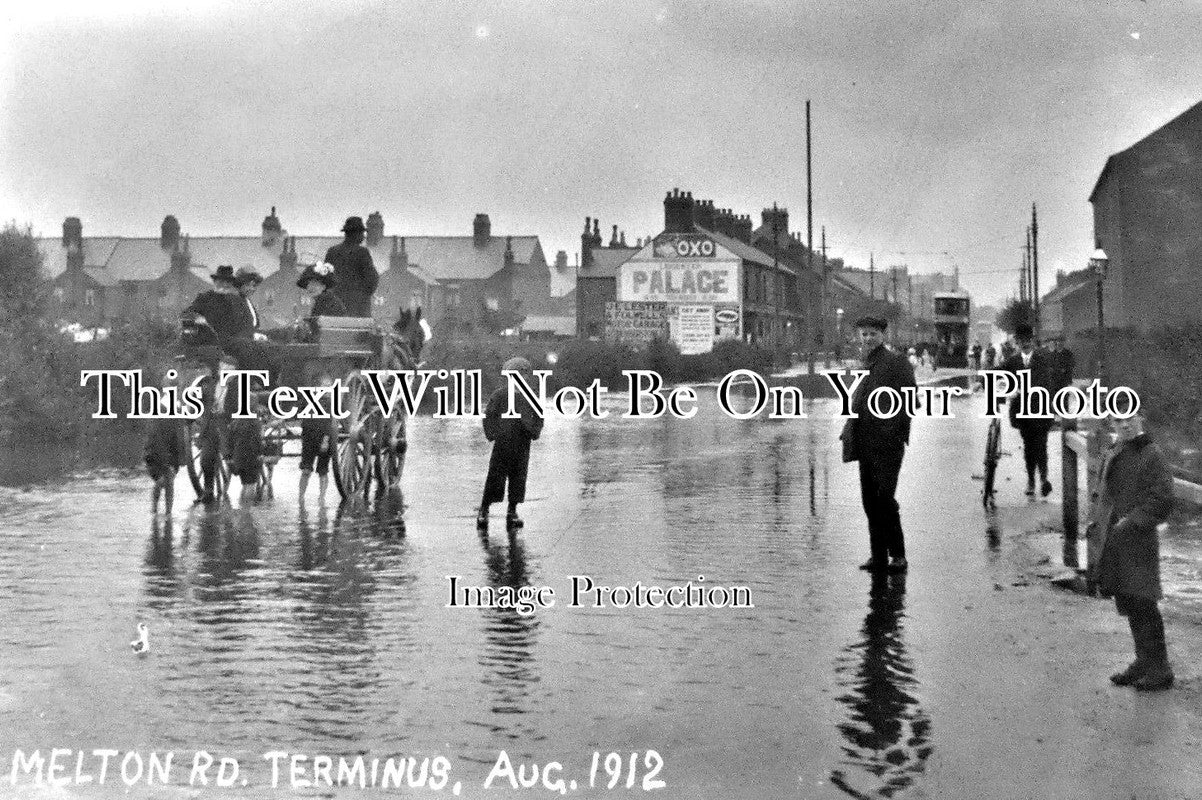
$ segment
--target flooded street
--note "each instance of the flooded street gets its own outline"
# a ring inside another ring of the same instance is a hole
[[[138,470],[100,469],[1,490],[0,635],[0,756],[36,749],[174,751],[182,766],[197,749],[240,759],[248,796],[272,795],[269,751],[374,758],[445,755],[466,797],[477,797],[501,749],[517,760],[558,761],[587,797],[609,780],[603,765],[588,790],[592,754],[658,752],[667,797],[846,797],[944,796],[925,786],[932,771],[966,769],[961,758],[977,727],[1010,712],[1003,691],[992,706],[987,685],[965,694],[988,655],[965,651],[999,618],[1014,589],[1008,504],[1031,516],[1051,507],[1021,499],[1019,444],[1009,428],[997,520],[982,516],[977,482],[985,429],[974,401],[965,400],[951,420],[918,420],[899,487],[911,574],[873,580],[855,567],[868,556],[856,467],[842,464],[831,406],[815,400],[806,421],[732,420],[708,402],[694,420],[551,419],[533,451],[524,530],[510,541],[497,505],[488,537],[478,535],[473,523],[489,452],[477,421],[420,419],[411,422],[403,525],[396,522],[396,500],[369,509],[338,509],[333,485],[325,508],[316,503],[316,480],[303,507],[297,503],[297,459],[286,457],[276,470],[274,501],[193,508],[186,476],[180,475],[173,518],[151,520],[146,477]],[[569,608],[572,574],[609,586],[685,585],[747,586],[755,608]],[[526,616],[509,609],[447,608],[450,574],[473,586],[551,586],[558,604]],[[1166,548],[1184,574],[1197,569],[1196,544],[1175,541]],[[139,620],[148,624],[151,652],[140,659],[129,645]],[[1041,675],[1046,664],[1036,658],[1014,676]],[[1100,691],[1106,675],[1082,673],[1081,681]],[[1180,586],[1171,602],[1188,609],[1192,600]],[[497,781],[488,795],[507,796],[508,782]],[[1017,632],[1000,628],[985,638],[1012,639]],[[68,788],[87,797],[100,786]]]

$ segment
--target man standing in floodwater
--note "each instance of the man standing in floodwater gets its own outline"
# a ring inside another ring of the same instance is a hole
[[[841,436],[844,462],[859,461],[862,502],[868,522],[871,556],[860,568],[872,572],[905,572],[908,567],[899,507],[895,495],[905,449],[909,439],[911,420],[904,410],[890,418],[880,418],[870,413],[868,400],[875,389],[887,387],[900,393],[904,388],[916,386],[914,371],[906,357],[889,349],[884,343],[887,320],[866,316],[856,323],[864,359],[862,368],[869,372],[857,387],[851,401],[852,418],[847,419]]]

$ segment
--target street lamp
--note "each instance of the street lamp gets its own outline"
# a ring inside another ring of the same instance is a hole
[[[1106,276],[1109,259],[1099,243],[1089,260],[1089,265],[1096,275],[1097,321],[1097,367],[1099,380],[1105,382],[1104,328],[1103,282]]]
[[[837,321],[837,332],[836,336],[837,356],[841,361],[842,355],[842,350],[844,342],[843,333],[843,323],[844,309],[840,307],[835,310]]]

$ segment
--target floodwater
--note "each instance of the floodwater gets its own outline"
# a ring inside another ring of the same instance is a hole
[[[287,760],[273,791],[270,751],[302,754],[300,780],[312,780],[313,756],[364,757],[370,788],[372,759],[445,756],[464,797],[477,797],[501,750],[517,763],[558,761],[584,797],[606,784],[664,780],[666,797],[891,797],[918,788],[940,741],[940,715],[965,714],[939,692],[942,664],[976,624],[953,612],[963,586],[993,580],[1002,545],[980,510],[977,482],[986,425],[969,399],[955,407],[956,419],[917,423],[899,488],[912,574],[873,580],[855,568],[868,554],[856,470],[842,463],[830,404],[814,400],[805,421],[734,420],[707,401],[692,420],[551,419],[533,451],[524,531],[510,539],[503,530],[503,508],[494,506],[491,533],[480,537],[473,522],[489,451],[477,421],[420,419],[412,421],[402,524],[397,497],[367,508],[338,508],[334,486],[327,504],[297,502],[295,458],[280,462],[273,501],[193,508],[187,477],[180,475],[174,516],[151,519],[146,477],[133,468],[88,468],[0,490],[0,677],[0,762],[7,771],[12,752],[70,748],[65,775],[77,775],[76,751],[89,754],[83,773],[97,773],[96,748],[175,755],[172,784],[184,784],[196,750],[239,760],[241,793],[274,797],[290,786]],[[573,574],[607,586],[747,586],[755,608],[570,608]],[[558,604],[524,616],[511,609],[447,607],[449,575],[473,587],[551,586]],[[1021,456],[1014,436],[1002,502],[1019,503]],[[1167,560],[1197,570],[1195,538],[1168,543]],[[137,657],[129,647],[139,620],[149,627],[150,653]],[[497,779],[488,795],[508,797],[509,779]],[[82,796],[104,791],[95,782],[67,789]],[[111,774],[106,787],[125,791]]]

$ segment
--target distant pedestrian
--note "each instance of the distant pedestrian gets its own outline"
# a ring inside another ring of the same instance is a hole
[[[1011,398],[1009,413],[1011,425],[1019,431],[1023,444],[1027,481],[1026,495],[1033,498],[1036,490],[1035,481],[1037,472],[1040,479],[1040,493],[1046,497],[1054,490],[1048,478],[1048,460],[1047,443],[1052,424],[1051,410],[1046,408],[1042,411],[1049,415],[1045,418],[1021,419],[1017,416],[1019,401],[1018,396]],[[1036,348],[1032,327],[1025,325],[1018,325],[1015,334],[1020,350],[1002,363],[1001,368],[1017,375],[1020,371],[1030,370],[1030,387],[1050,388],[1051,366],[1049,353],[1045,350]]]
[[[1142,691],[1160,691],[1172,686],[1174,678],[1168,658],[1163,621],[1157,604],[1161,594],[1157,525],[1167,519],[1173,505],[1173,480],[1163,453],[1144,430],[1145,418],[1138,414],[1126,420],[1112,420],[1118,439],[1106,458],[1091,515],[1090,534],[1100,545],[1090,550],[1098,555],[1089,565],[1092,576],[1104,596],[1113,595],[1118,613],[1127,617],[1134,645],[1135,659],[1127,668],[1110,677],[1115,685],[1131,685]]]
[[[972,370],[980,370],[982,362],[982,349],[981,344],[978,342],[973,344],[971,351],[971,361],[970,365]]]
[[[324,262],[333,265],[336,281],[335,292],[345,307],[348,315],[358,317],[371,317],[371,298],[378,284],[378,275],[370,252],[363,244],[366,228],[361,217],[348,217],[343,227],[344,241],[328,249]]]
[[[1053,374],[1051,382],[1053,392],[1070,385],[1073,383],[1075,368],[1075,358],[1072,352],[1064,346],[1061,338],[1057,337],[1050,340],[1050,352]]]
[[[865,570],[903,572],[908,568],[900,511],[895,496],[906,445],[909,440],[911,418],[904,411],[890,418],[878,418],[868,409],[868,399],[875,389],[886,387],[899,391],[916,385],[914,371],[907,358],[883,345],[888,322],[882,318],[866,317],[856,322],[864,357],[863,366],[869,373],[856,389],[851,402],[852,418],[847,419],[841,435],[844,462],[859,461],[862,504],[868,521],[871,557],[859,567]]]
[[[997,349],[991,342],[986,349],[985,352],[984,368],[989,370],[993,369],[997,363],[997,357],[998,353]]]
[[[509,382],[507,377],[489,398],[483,423],[485,435],[493,444],[483,495],[477,518],[477,529],[487,531],[490,505],[506,498],[506,486],[508,490],[507,530],[513,531],[522,527],[523,522],[518,515],[518,506],[525,498],[531,442],[540,436],[544,422],[540,411],[536,409],[519,392],[516,396],[515,410],[520,414],[519,418],[506,419],[501,416],[508,408]],[[526,358],[514,357],[505,362],[502,372],[519,372],[527,382],[533,384],[531,364]]]
[[[907,358],[913,369],[917,369],[920,363],[918,355],[915,347],[910,347],[907,354]]]

